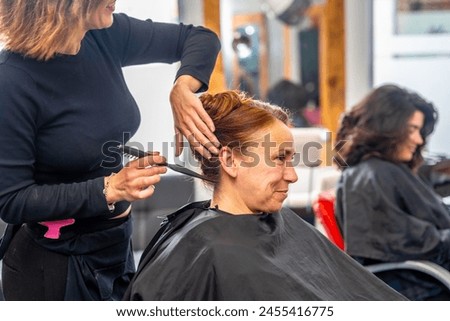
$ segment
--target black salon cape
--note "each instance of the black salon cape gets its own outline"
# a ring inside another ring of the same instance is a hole
[[[336,215],[342,227],[346,245],[346,252],[351,255],[383,261],[401,261],[411,259],[429,260],[450,269],[450,213],[442,201],[442,198],[421,180],[404,164],[396,164],[376,158],[372,158],[353,167],[345,169],[338,185],[336,207]]]
[[[345,169],[337,188],[336,215],[342,229],[345,241],[345,251],[350,255],[358,259],[362,264],[372,264],[382,262],[399,262],[407,260],[428,260],[450,270],[450,212],[439,196],[404,164],[396,164],[376,158],[372,158],[353,166]],[[418,272],[403,270],[385,272],[379,276],[406,296],[414,300],[423,300],[438,295],[443,292],[442,287],[433,280]]]
[[[222,211],[208,208],[209,202],[196,202],[188,205],[167,217],[160,230],[143,253],[137,272],[125,295],[123,300],[173,300],[256,300],[261,301],[290,300],[399,300],[405,299],[383,283],[331,243],[319,232],[290,210],[282,208],[281,213],[253,215],[231,215]]]

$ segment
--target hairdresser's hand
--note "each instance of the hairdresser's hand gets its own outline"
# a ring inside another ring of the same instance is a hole
[[[218,140],[213,133],[215,129],[211,119],[204,109],[199,99],[194,93],[200,88],[201,84],[197,79],[187,75],[182,75],[176,81],[170,94],[170,101],[172,108],[175,129],[176,157],[181,154],[183,147],[183,136],[186,137],[191,146],[202,155],[207,158],[211,157],[211,154],[218,154],[218,150],[216,146],[219,146]]]
[[[124,200],[129,201],[133,201],[147,198],[153,195],[155,190],[155,186],[160,180],[160,174],[166,173],[167,168],[163,166],[151,166],[157,164],[162,164],[166,162],[166,158],[159,156],[159,152],[134,161],[130,161],[126,166],[115,175],[105,178],[105,188],[108,179],[107,190],[107,202],[112,203]]]

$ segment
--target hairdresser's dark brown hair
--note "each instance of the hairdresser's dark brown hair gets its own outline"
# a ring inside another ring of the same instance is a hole
[[[212,119],[216,129],[215,134],[222,146],[226,146],[233,150],[239,150],[245,147],[247,143],[257,138],[254,134],[261,129],[268,127],[278,120],[291,127],[291,120],[289,114],[279,106],[274,105],[258,100],[253,99],[245,95],[245,93],[238,91],[226,91],[215,94],[203,94],[200,99],[206,111]],[[200,161],[203,174],[209,178],[217,182],[219,180],[220,168],[220,162],[215,156],[210,160],[204,158],[198,153],[194,151],[195,158]]]
[[[102,2],[102,0],[0,0],[0,41],[4,44],[4,48],[10,51],[18,53],[28,57],[40,60],[47,60],[53,57],[62,48],[77,34],[76,30],[82,30],[84,24],[88,14],[92,10],[98,7]]]
[[[393,162],[399,162],[396,158],[398,151],[397,147],[407,139],[409,134],[407,124],[415,111],[421,111],[424,115],[424,125],[421,131],[421,135],[424,141],[423,145],[418,147],[408,165],[411,169],[415,169],[424,161],[421,153],[427,138],[433,131],[438,118],[437,112],[433,105],[425,100],[416,93],[394,85],[384,85],[375,89],[348,112],[343,115],[337,135],[337,142],[346,142],[338,154],[343,158],[337,157],[333,158],[339,167],[353,166],[366,159],[376,157]]]

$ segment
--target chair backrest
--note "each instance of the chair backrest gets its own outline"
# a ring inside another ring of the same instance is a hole
[[[313,210],[316,217],[322,225],[328,238],[338,247],[344,251],[344,241],[336,220],[334,209],[335,197],[334,193],[330,191],[325,191],[320,193],[316,199],[313,204]]]

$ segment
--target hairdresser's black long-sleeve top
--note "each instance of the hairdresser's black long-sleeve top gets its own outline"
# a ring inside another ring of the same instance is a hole
[[[110,145],[126,142],[136,131],[140,122],[140,114],[137,106],[127,87],[122,72],[122,67],[155,62],[170,63],[182,61],[176,77],[185,74],[191,75],[203,83],[202,91],[206,89],[220,46],[217,36],[205,28],[179,24],[168,24],[137,20],[122,14],[116,14],[111,28],[88,32],[82,42],[80,52],[73,56],[58,56],[46,62],[29,59],[14,53],[3,51],[0,55],[0,218],[9,223],[33,222],[69,218],[84,218],[117,214],[129,205],[125,201],[116,205],[116,213],[109,214],[103,193],[103,177],[121,168],[119,157],[109,150]]]

